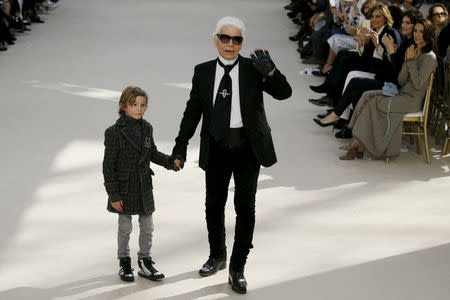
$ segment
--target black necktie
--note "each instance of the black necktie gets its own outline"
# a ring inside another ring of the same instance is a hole
[[[233,67],[238,63],[238,59],[231,65],[224,65],[218,58],[218,63],[224,70],[224,74],[220,82],[214,104],[210,122],[210,133],[213,138],[217,141],[221,141],[226,135],[229,129],[230,121],[231,110],[232,88],[232,80],[229,74]]]

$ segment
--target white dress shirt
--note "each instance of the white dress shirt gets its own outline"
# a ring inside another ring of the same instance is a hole
[[[243,125],[240,108],[239,82],[239,63],[237,63],[230,72],[230,76],[232,81],[231,110],[230,123],[230,128],[239,128],[243,127]],[[215,76],[215,80],[213,94],[213,106],[215,101],[220,83],[221,80],[224,74],[224,69],[217,63]],[[233,60],[227,60],[219,56],[219,60],[225,65],[230,65],[234,63],[237,58]]]

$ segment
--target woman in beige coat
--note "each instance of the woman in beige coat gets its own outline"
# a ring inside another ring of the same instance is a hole
[[[419,19],[415,25],[413,33],[414,43],[406,51],[404,63],[398,77],[398,82],[401,87],[398,96],[389,97],[383,95],[383,91],[369,91],[364,93],[359,101],[349,125],[352,130],[353,138],[349,145],[341,147],[341,149],[349,151],[339,159],[350,160],[356,157],[361,158],[364,152],[368,152],[372,156],[376,158],[390,157],[399,155],[400,150],[403,119],[405,114],[420,111],[430,78],[436,67],[436,57],[433,51],[435,43],[434,27],[429,20]]]

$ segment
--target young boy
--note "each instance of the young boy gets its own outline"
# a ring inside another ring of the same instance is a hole
[[[108,194],[108,211],[118,213],[118,249],[117,254],[120,261],[120,269],[119,274],[121,279],[128,282],[134,281],[134,276],[132,271],[129,244],[129,239],[132,228],[132,215],[139,215],[139,249],[138,256],[139,276],[152,280],[160,280],[164,278],[164,274],[155,269],[150,254],[150,249],[152,245],[152,239],[153,225],[152,214],[155,210],[152,189],[152,177],[154,173],[150,167],[150,161],[171,170],[179,171],[171,157],[158,151],[153,139],[153,128],[143,117],[148,105],[148,97],[144,90],[137,87],[129,86],[123,90],[119,103],[119,119],[105,131],[105,150],[103,164],[104,185]]]

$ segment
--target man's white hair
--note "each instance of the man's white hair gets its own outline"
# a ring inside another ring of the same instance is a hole
[[[241,30],[241,34],[244,38],[245,36],[245,27],[244,22],[240,19],[236,17],[230,16],[225,16],[218,21],[216,25],[216,29],[214,33],[213,32],[213,36],[216,36],[224,26],[231,26]]]

